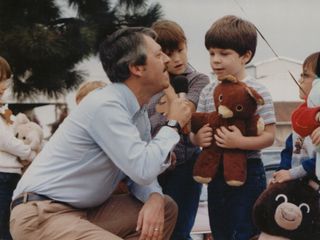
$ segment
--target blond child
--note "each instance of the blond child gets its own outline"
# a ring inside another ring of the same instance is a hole
[[[76,93],[75,100],[77,105],[78,104],[79,104],[82,99],[88,94],[92,91],[98,88],[99,88],[103,87],[107,85],[107,83],[102,81],[91,81],[83,84],[79,87]]]
[[[257,136],[243,136],[239,129],[233,125],[228,128],[223,127],[217,130],[217,134],[212,136],[212,130],[206,125],[196,133],[192,138],[195,143],[201,146],[208,146],[213,136],[219,147],[230,149],[236,148],[240,149],[247,150],[247,179],[244,185],[237,187],[233,187],[226,184],[223,175],[223,164],[221,164],[216,176],[208,185],[208,207],[211,231],[215,240],[224,240],[228,239],[247,240],[254,236],[258,233],[258,229],[253,225],[251,213],[253,205],[255,201],[266,186],[266,180],[264,168],[261,159],[260,149],[270,146],[274,142],[275,128],[275,118],[273,105],[271,97],[266,88],[247,75],[245,67],[251,60],[255,53],[257,41],[257,32],[255,27],[252,23],[235,16],[225,16],[215,21],[207,32],[205,38],[205,45],[210,55],[210,63],[217,79],[222,79],[228,75],[232,75],[249,86],[252,87],[263,97],[265,104],[258,107],[257,112],[263,119],[265,124],[265,129],[261,135]],[[197,109],[198,112],[211,112],[216,110],[213,99],[213,91],[219,82],[215,81],[204,88],[201,93]]]
[[[26,145],[20,140],[14,137],[12,121],[11,120],[11,112],[6,105],[1,104],[0,109],[0,134],[1,132],[0,140],[0,240],[12,240],[9,230],[10,205],[13,192],[21,176],[23,165],[18,161],[18,157],[24,159],[28,159],[31,154],[31,150],[30,146]],[[7,61],[0,56],[0,99],[10,84],[11,70]]]

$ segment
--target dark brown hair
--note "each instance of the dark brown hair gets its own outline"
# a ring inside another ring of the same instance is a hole
[[[173,21],[167,20],[159,20],[153,24],[151,28],[156,32],[158,36],[156,40],[162,48],[163,51],[167,54],[176,50],[179,49],[179,45],[182,43],[186,43],[186,37],[184,32],[180,25]]]
[[[250,60],[246,63],[249,63],[253,57],[255,53],[257,44],[257,31],[255,26],[250,22],[233,15],[229,15],[221,18],[214,22],[206,33],[205,38],[205,45],[207,49],[214,48],[231,49],[237,52],[242,57],[246,52],[251,51],[252,55]]]

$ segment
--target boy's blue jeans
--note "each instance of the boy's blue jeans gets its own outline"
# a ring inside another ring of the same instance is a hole
[[[220,168],[216,177],[208,184],[208,205],[210,225],[214,240],[247,240],[259,233],[258,229],[254,225],[252,219],[252,208],[257,198],[266,187],[266,179],[264,167],[260,159],[248,159],[247,164],[247,179],[245,184],[240,187],[232,187],[226,184],[223,175],[223,167]]]
[[[21,176],[20,174],[8,173],[0,172],[0,239],[3,240],[12,240],[9,230],[10,208],[12,197],[13,192]]]
[[[179,209],[178,214],[177,222],[171,238],[173,240],[191,240],[190,233],[194,224],[195,218],[197,213],[199,201],[202,185],[194,181],[192,173],[193,171],[193,166],[201,150],[199,150],[185,163],[179,165],[174,169],[163,174],[165,175],[159,177],[159,182],[162,187],[164,193],[170,196],[177,204]]]

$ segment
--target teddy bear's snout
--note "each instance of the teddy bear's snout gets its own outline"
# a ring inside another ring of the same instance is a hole
[[[218,112],[221,117],[224,118],[229,118],[233,117],[234,114],[233,113],[229,108],[223,105],[220,105],[218,108]]]
[[[294,204],[286,202],[279,205],[276,210],[275,215],[275,220],[278,225],[282,228],[288,230],[293,230],[297,229],[300,225],[302,221],[302,213],[299,207]]]

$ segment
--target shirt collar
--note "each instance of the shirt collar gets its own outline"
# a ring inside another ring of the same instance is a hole
[[[123,99],[126,103],[126,105],[128,108],[130,116],[132,117],[138,112],[145,109],[145,106],[140,107],[140,106],[136,97],[133,93],[127,86],[126,84],[122,83],[113,83],[114,87],[121,93],[121,96],[125,99]]]
[[[180,75],[186,76],[194,72],[196,70],[189,64],[188,64],[186,69],[184,73],[183,73]],[[178,75],[170,75],[170,78],[173,78]]]
[[[245,83],[253,79],[251,76],[248,75],[241,81]]]

